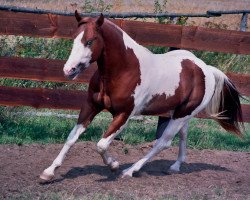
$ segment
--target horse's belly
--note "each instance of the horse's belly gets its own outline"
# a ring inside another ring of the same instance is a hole
[[[151,99],[144,107],[141,112],[142,115],[169,115],[169,113],[175,109],[180,103],[180,98],[175,95],[167,97],[165,94],[161,94],[163,95],[154,95]]]

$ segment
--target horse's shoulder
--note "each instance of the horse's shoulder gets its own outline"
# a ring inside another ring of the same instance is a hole
[[[89,82],[89,90],[98,91],[100,90],[100,74],[98,70],[97,69],[91,78]]]

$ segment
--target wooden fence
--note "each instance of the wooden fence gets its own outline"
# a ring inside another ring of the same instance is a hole
[[[123,20],[111,20],[128,33],[134,39],[139,43],[143,45],[164,46],[172,46],[187,49],[212,51],[239,54],[250,54],[250,32],[245,32],[211,29],[193,26],[191,27],[187,26],[171,25],[143,22]],[[5,35],[17,35],[37,37],[70,38],[77,25],[74,17],[48,14],[36,14],[16,12],[0,11],[0,34]],[[81,103],[86,96],[86,92],[82,91],[58,90],[54,90],[39,88],[23,88],[0,86],[0,105],[15,106],[31,106],[37,108],[74,109],[80,109]],[[0,78],[9,78],[59,82],[73,82],[64,78],[62,69],[65,61],[61,60],[36,59],[32,58],[0,57]],[[250,96],[250,74],[242,74],[228,73],[229,76],[243,95]],[[97,68],[94,62],[75,82],[88,83],[91,77]],[[245,122],[250,122],[250,105],[243,105],[243,114]]]

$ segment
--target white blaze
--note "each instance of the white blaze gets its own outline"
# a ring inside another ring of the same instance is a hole
[[[65,65],[64,66],[64,72],[66,75],[69,74],[69,73],[71,69],[76,67],[79,63],[81,63],[85,64],[86,67],[88,67],[91,59],[92,52],[90,48],[85,46],[84,45],[81,41],[82,38],[84,34],[84,31],[82,31],[74,40],[73,47],[71,51],[71,53]]]

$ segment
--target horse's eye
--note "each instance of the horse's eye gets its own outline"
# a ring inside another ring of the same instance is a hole
[[[91,46],[93,42],[93,40],[90,40],[86,42],[86,46]]]

